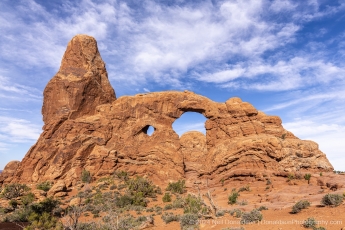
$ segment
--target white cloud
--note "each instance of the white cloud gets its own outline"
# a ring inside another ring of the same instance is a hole
[[[27,120],[0,116],[0,141],[13,142],[13,143],[18,142],[29,142],[35,140],[37,140],[41,132],[41,128]]]
[[[26,101],[31,100],[35,100],[37,101],[42,99],[41,93],[38,89],[31,87],[19,84],[13,82],[7,77],[1,76],[0,74],[0,97],[15,100],[24,100]]]

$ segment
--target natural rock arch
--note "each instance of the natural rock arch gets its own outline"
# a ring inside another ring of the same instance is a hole
[[[181,116],[174,121],[172,125],[173,129],[180,137],[185,133],[191,131],[198,131],[206,135],[206,131],[205,124],[207,120],[201,113],[187,111],[189,112],[184,112]]]
[[[278,172],[304,170],[313,171],[332,171],[333,167],[315,142],[301,140],[283,128],[279,117],[266,115],[255,109],[252,105],[237,98],[231,98],[224,103],[219,103],[189,91],[171,91],[125,96],[116,99],[114,91],[108,81],[104,63],[99,54],[96,41],[91,37],[84,35],[78,35],[69,43],[59,71],[48,84],[44,92],[44,103],[42,111],[44,122],[43,132],[36,143],[29,151],[14,172],[0,174],[0,184],[4,182],[33,182],[49,180],[64,180],[69,186],[79,180],[83,169],[89,170],[94,177],[112,175],[115,170],[123,170],[132,174],[147,175],[153,180],[167,183],[171,180],[187,178],[192,182],[198,180],[211,183],[219,183],[220,179],[228,179],[237,175],[254,175],[261,170]],[[180,138],[172,128],[172,123],[184,113],[189,112],[199,112],[208,119],[205,123],[206,137],[197,132],[187,133]],[[200,157],[185,157],[187,153],[199,149]],[[155,127],[154,135],[147,135],[147,126]],[[92,106],[88,108],[88,99]]]

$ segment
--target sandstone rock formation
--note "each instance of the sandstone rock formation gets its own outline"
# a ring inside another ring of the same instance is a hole
[[[16,172],[20,164],[20,161],[10,161],[5,167],[3,171],[1,172],[0,177],[0,183],[4,181],[5,182],[10,181]]]
[[[255,109],[252,105],[237,98],[231,98],[224,103],[218,103],[189,91],[182,92],[172,91],[124,96],[116,99],[115,94],[109,83],[104,64],[100,56],[94,39],[85,35],[78,35],[69,43],[59,71],[48,84],[44,92],[43,119],[45,123],[42,133],[37,142],[28,152],[14,175],[2,176],[0,182],[18,181],[33,182],[49,180],[65,180],[67,185],[79,180],[82,170],[86,169],[95,177],[113,174],[115,170],[124,170],[137,175],[147,175],[155,181],[167,183],[171,180],[186,178],[188,183],[201,182],[219,183],[220,180],[227,180],[237,176],[254,176],[265,171],[283,172],[307,170],[312,171],[330,171],[334,169],[315,142],[301,140],[283,128],[281,119],[276,116],[269,116]],[[207,135],[197,132],[189,132],[179,137],[172,128],[172,123],[187,111],[198,112],[207,118],[205,125]],[[154,126],[154,132],[151,136],[147,135],[148,126]]]

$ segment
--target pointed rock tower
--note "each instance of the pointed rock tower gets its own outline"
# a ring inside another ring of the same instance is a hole
[[[67,48],[63,57],[59,71],[49,82],[44,91],[44,100],[42,110],[43,120],[46,125],[68,119],[74,119],[84,115],[90,115],[94,114],[96,106],[107,103],[110,103],[116,99],[115,93],[109,82],[105,65],[98,50],[96,40],[92,37],[85,35],[76,35],[68,44]]]

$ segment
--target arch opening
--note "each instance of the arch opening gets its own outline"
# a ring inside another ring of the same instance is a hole
[[[142,129],[143,131],[143,132],[149,136],[153,136],[152,135],[156,129],[152,126],[151,125],[147,125]]]
[[[185,133],[189,131],[198,131],[206,135],[205,123],[207,119],[206,117],[205,117],[201,114],[197,112],[186,112],[182,114],[180,118],[176,119],[172,125],[173,129],[180,137]]]

